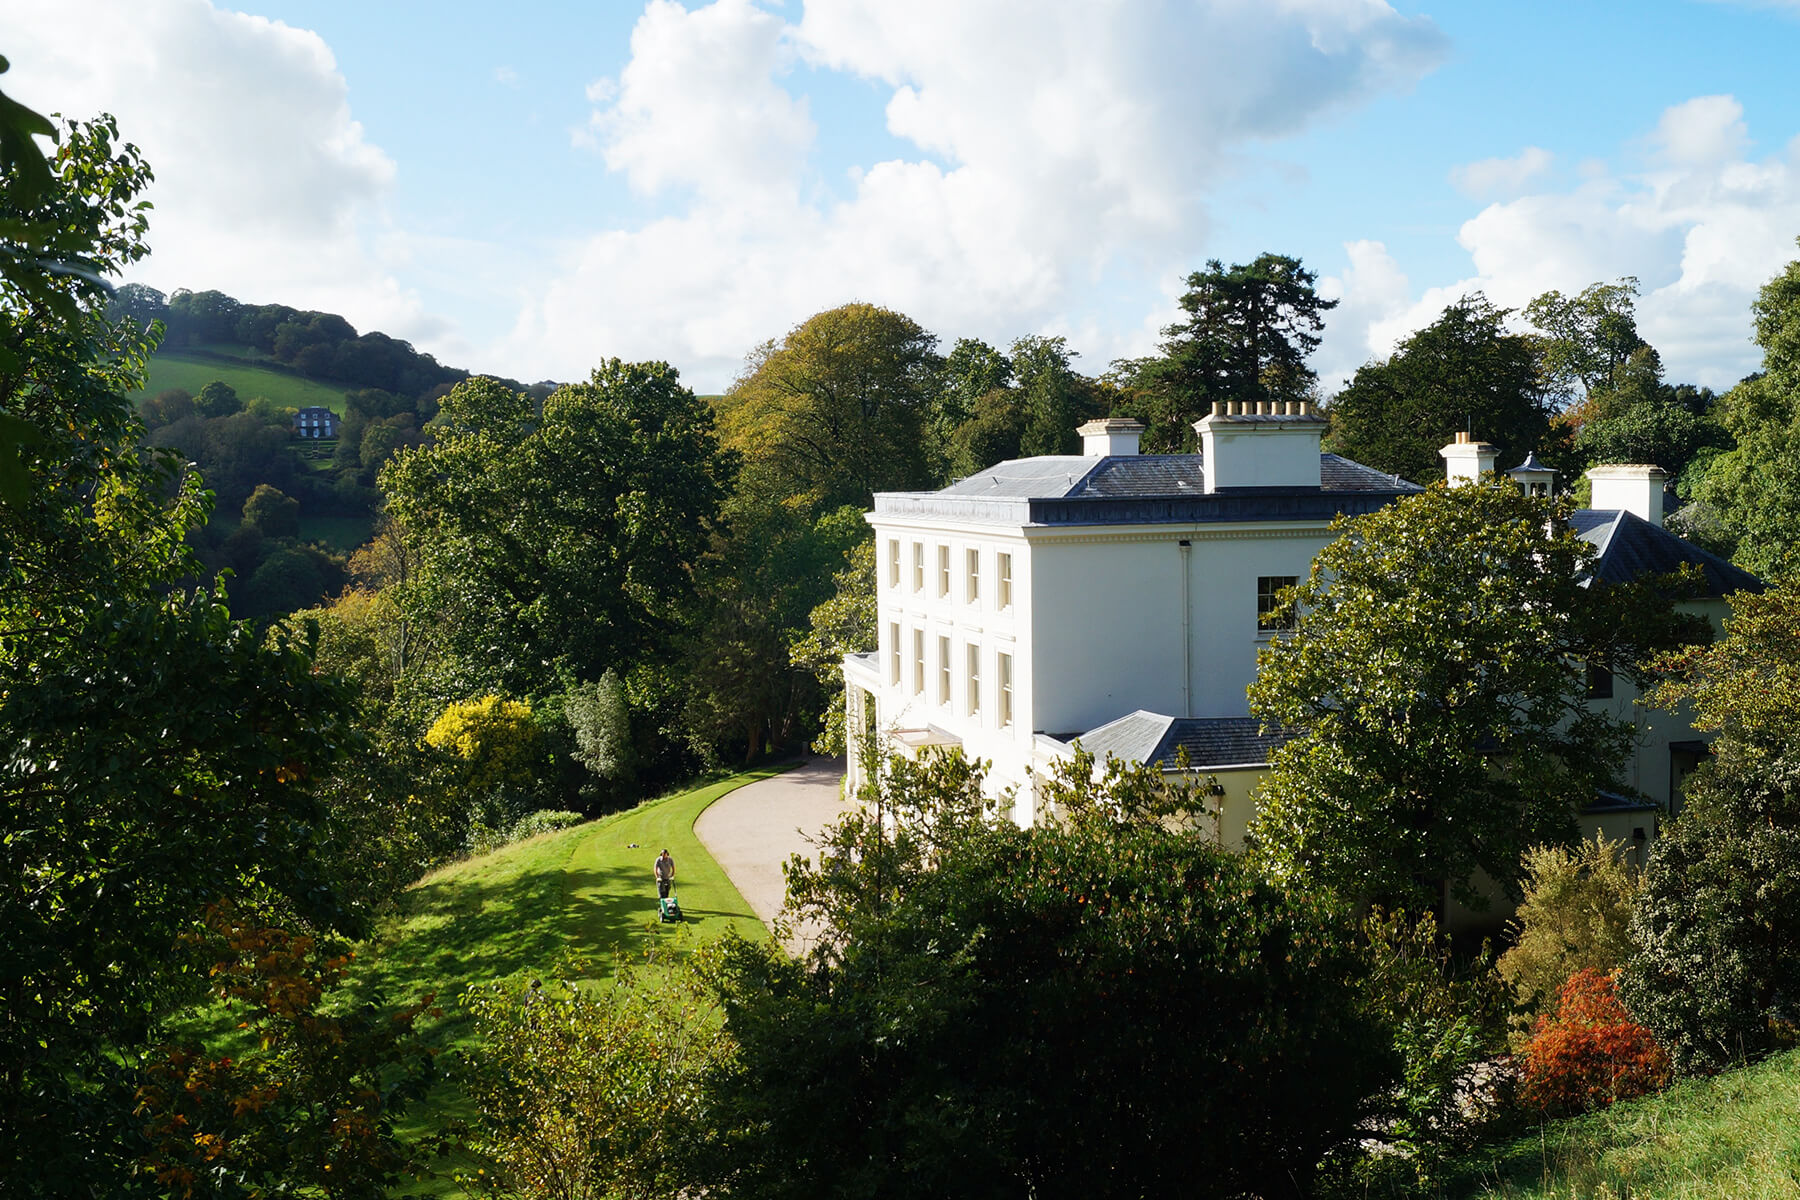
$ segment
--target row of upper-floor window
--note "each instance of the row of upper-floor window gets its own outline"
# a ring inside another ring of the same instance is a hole
[[[899,622],[890,622],[888,632],[888,682],[894,686],[909,689],[913,696],[936,703],[940,707],[954,710],[956,698],[951,687],[956,670],[962,670],[961,714],[978,719],[984,712],[983,648],[979,642],[963,642],[960,662],[953,639],[947,635],[930,636],[923,627],[904,628]],[[1014,673],[1012,653],[998,651],[994,653],[994,676],[991,686],[997,726],[1003,729],[1014,725]],[[935,641],[935,658],[927,660],[928,643]]]
[[[928,544],[922,541],[905,542],[896,538],[887,540],[887,587],[893,591],[901,591],[905,580],[909,580],[912,594],[926,594],[928,585]],[[938,599],[950,599],[955,589],[953,547],[945,543],[932,545],[930,581],[933,593]],[[977,547],[965,547],[962,552],[960,576],[962,601],[972,605],[981,603],[983,591],[983,552]],[[1009,551],[994,552],[993,581],[995,606],[1002,610],[1012,608],[1014,596],[1013,556]],[[903,562],[910,549],[910,572]]]

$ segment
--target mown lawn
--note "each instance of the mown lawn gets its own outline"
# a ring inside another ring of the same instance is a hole
[[[457,1001],[469,987],[509,978],[524,980],[576,963],[577,976],[598,980],[611,977],[619,960],[636,961],[655,948],[679,952],[692,940],[717,938],[729,930],[755,940],[771,936],[692,832],[695,818],[720,795],[786,768],[770,768],[739,774],[705,786],[644,803],[631,810],[443,868],[411,888],[399,910],[357,954],[352,982],[398,1004],[432,992],[445,1015],[422,1030],[430,1041],[449,1052],[467,1043],[469,1025]],[[404,1122],[404,1131],[416,1136],[472,1115],[452,1082],[445,1082]],[[683,926],[659,924],[651,870],[655,856],[667,846],[678,864],[677,889],[686,920]],[[448,1172],[468,1164],[450,1163],[443,1176],[407,1193],[419,1195],[460,1195]]]
[[[1793,1200],[1800,1197],[1800,1052],[1789,1052],[1741,1070],[1678,1084],[1665,1093],[1572,1120],[1548,1124],[1542,1131],[1481,1154],[1467,1164],[1465,1189],[1451,1193],[1463,1200]]]
[[[342,416],[344,408],[344,389],[242,362],[230,362],[185,355],[178,351],[163,351],[154,355],[149,363],[147,388],[133,395],[133,399],[141,399],[171,388],[179,388],[197,395],[206,384],[218,380],[230,385],[246,403],[256,396],[265,397],[279,405],[295,407],[323,406]]]

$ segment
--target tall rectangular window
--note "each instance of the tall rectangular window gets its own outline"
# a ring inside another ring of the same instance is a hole
[[[951,640],[945,636],[941,636],[937,639],[938,645],[938,684],[937,701],[939,705],[947,707],[951,704]]]
[[[900,583],[900,544],[898,540],[889,540],[888,545],[889,569],[889,587],[898,590]]]
[[[937,550],[938,585],[937,592],[938,598],[947,598],[951,591],[950,548],[946,545],[938,545]]]
[[[901,679],[901,656],[900,627],[898,623],[890,623],[890,682],[897,685]]]
[[[1011,654],[999,653],[996,657],[998,697],[998,723],[1001,728],[1010,728],[1013,723],[1013,681],[1012,670],[1013,662]]]
[[[912,547],[913,576],[912,585],[912,592],[923,594],[925,587],[925,548],[923,542],[913,542]]]
[[[998,553],[997,559],[998,594],[997,599],[999,607],[1003,610],[1011,608],[1013,603],[1012,588],[1013,581],[1012,570],[1012,555],[1008,553]]]
[[[925,647],[926,635],[922,629],[914,629],[913,634],[913,691],[915,695],[923,695],[926,687],[926,654]]]
[[[1291,606],[1283,610],[1280,601],[1280,592],[1295,586],[1298,577],[1290,576],[1258,577],[1257,604],[1257,621],[1259,631],[1291,630],[1295,626],[1295,613]]]
[[[980,550],[970,547],[965,554],[966,590],[966,603],[973,604],[978,603],[980,596]]]
[[[966,647],[967,669],[967,681],[966,704],[968,715],[973,716],[979,715],[981,690],[980,673],[980,662],[981,654],[980,645],[970,644]]]

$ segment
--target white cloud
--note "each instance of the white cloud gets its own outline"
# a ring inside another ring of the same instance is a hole
[[[1336,334],[1338,346],[1361,339],[1375,353],[1385,353],[1398,339],[1436,319],[1446,305],[1477,289],[1501,305],[1517,308],[1545,290],[1577,291],[1591,283],[1635,275],[1640,281],[1639,330],[1661,353],[1669,379],[1724,388],[1758,367],[1761,352],[1750,341],[1750,306],[1759,288],[1796,254],[1794,238],[1800,231],[1800,138],[1779,154],[1753,160],[1741,106],[1730,96],[1707,96],[1672,106],[1638,145],[1644,154],[1635,171],[1597,172],[1567,191],[1537,193],[1490,205],[1463,224],[1458,237],[1475,269],[1464,278],[1398,301],[1385,281],[1365,300],[1355,272],[1346,272],[1345,292],[1373,317]]]
[[[1452,168],[1449,179],[1457,189],[1474,199],[1483,200],[1502,195],[1515,195],[1524,190],[1525,186],[1546,172],[1554,160],[1554,155],[1540,147],[1529,146],[1513,157],[1484,159]]]
[[[568,250],[568,269],[517,327],[505,353],[565,374],[586,370],[599,346],[683,362],[704,386],[722,386],[750,347],[820,309],[856,298],[900,308],[933,329],[1001,338],[1055,325],[1108,272],[1151,273],[1189,254],[1205,232],[1204,198],[1233,153],[1248,143],[1290,135],[1326,113],[1411,84],[1443,57],[1446,42],[1434,26],[1371,0],[1112,4],[1043,0],[1024,18],[1013,3],[921,0],[902,8],[875,0],[810,0],[791,26],[745,0],[725,0],[689,11],[670,0],[653,0],[633,33],[631,63],[589,92],[597,108],[581,135],[644,192],[686,189],[687,206],[637,229],[609,229]],[[842,199],[807,176],[815,135],[806,105],[784,85],[797,59],[816,71],[850,73],[886,91],[888,129],[917,153],[858,165]],[[1134,331],[1117,348],[1137,349]]]
[[[80,117],[108,110],[119,117],[122,136],[140,146],[155,173],[150,241],[154,252],[136,274],[157,287],[216,288],[250,302],[274,301],[341,312],[361,328],[381,328],[400,336],[429,336],[441,330],[383,261],[377,237],[396,164],[366,139],[348,104],[348,89],[329,48],[316,34],[266,19],[217,9],[206,0],[9,0],[7,19],[8,90],[27,104]]]
[[[617,80],[601,79],[587,89],[590,100],[598,104],[577,143],[600,147],[610,168],[625,173],[633,186],[649,194],[685,184],[721,201],[793,186],[815,133],[805,99],[790,96],[775,80],[792,58],[782,21],[745,0],[724,0],[689,12],[674,0],[652,0],[631,34],[631,60]]]
[[[1411,308],[1410,285],[1404,272],[1382,242],[1362,240],[1345,244],[1349,266],[1338,275],[1320,277],[1317,290],[1323,298],[1337,301],[1337,307],[1328,314],[1324,338],[1312,364],[1327,392],[1341,387],[1364,362],[1389,356],[1397,339],[1390,326],[1395,316]]]

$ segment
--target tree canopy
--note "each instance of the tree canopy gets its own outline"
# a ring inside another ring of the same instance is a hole
[[[727,446],[741,454],[751,475],[769,477],[765,488],[786,496],[806,496],[820,512],[848,504],[866,505],[875,491],[924,487],[932,480],[922,434],[939,364],[935,337],[903,314],[857,302],[819,313],[753,355],[747,370],[719,402],[721,438]]]
[[[1266,252],[1249,263],[1225,267],[1220,260],[1209,260],[1204,269],[1191,274],[1180,303],[1186,317],[1165,329],[1161,356],[1137,361],[1127,373],[1131,412],[1146,424],[1145,448],[1156,453],[1192,449],[1194,438],[1192,423],[1208,412],[1213,402],[1307,399],[1317,379],[1306,360],[1319,344],[1325,316],[1338,302],[1319,297],[1314,287],[1317,277],[1295,258]]]
[[[614,359],[594,371],[589,381],[561,388],[542,403],[488,378],[462,383],[444,399],[434,444],[400,450],[380,474],[391,515],[417,562],[401,599],[412,619],[435,624],[443,673],[431,709],[483,690],[524,697],[560,690],[559,673],[589,681],[666,643],[691,597],[690,567],[699,556],[730,479],[732,460],[719,449],[710,412],[664,363],[625,363]]]
[[[1587,663],[1644,680],[1646,654],[1702,635],[1703,621],[1674,614],[1669,592],[1653,584],[1588,586],[1593,549],[1567,529],[1567,504],[1523,496],[1510,486],[1435,486],[1376,513],[1336,522],[1339,537],[1315,558],[1309,575],[1287,601],[1299,618],[1294,632],[1265,646],[1249,695],[1252,713],[1296,736],[1274,753],[1251,834],[1260,854],[1283,877],[1309,877],[1353,898],[1436,900],[1443,885],[1465,902],[1481,903],[1470,879],[1478,869],[1514,894],[1524,848],[1572,839],[1575,813],[1602,788],[1625,790],[1615,776],[1631,741],[1633,727],[1587,705]]]
[[[1549,429],[1549,410],[1539,380],[1540,359],[1532,339],[1506,330],[1508,313],[1477,293],[1452,303],[1432,324],[1404,339],[1387,360],[1364,365],[1330,403],[1330,449],[1354,460],[1423,484],[1444,477],[1438,450],[1464,429],[1503,448],[1503,465],[1515,465],[1528,453],[1543,448]]]

